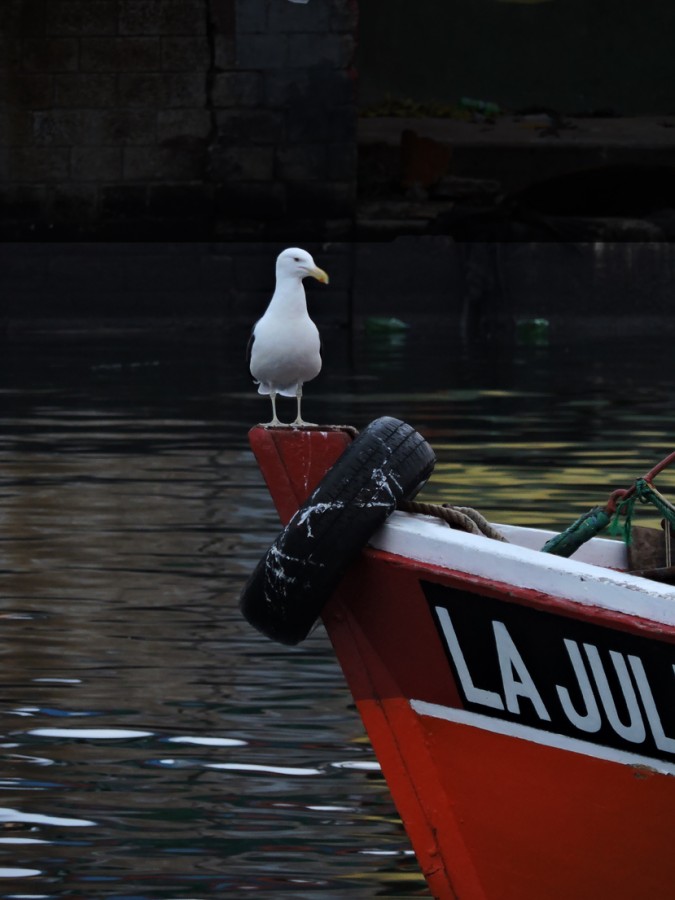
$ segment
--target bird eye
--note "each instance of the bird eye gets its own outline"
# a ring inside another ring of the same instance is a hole
[[[299,262],[300,260],[300,258],[298,257],[293,257],[293,259],[294,261]]]

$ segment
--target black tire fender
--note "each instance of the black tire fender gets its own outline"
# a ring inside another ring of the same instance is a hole
[[[240,600],[241,611],[249,623],[271,639],[286,644],[297,644],[306,637],[342,577],[376,530],[382,525],[401,500],[412,498],[422,487],[432,472],[435,461],[433,450],[415,429],[395,417],[381,417],[365,428],[330,469],[305,503],[301,506],[261,560],[245,585]]]

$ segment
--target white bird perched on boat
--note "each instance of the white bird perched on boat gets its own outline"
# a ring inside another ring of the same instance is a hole
[[[253,379],[259,384],[258,391],[271,397],[273,416],[267,426],[281,426],[276,410],[276,395],[297,398],[297,415],[292,425],[310,425],[301,417],[302,384],[316,377],[321,369],[321,343],[318,329],[308,314],[303,279],[310,276],[327,285],[329,276],[317,266],[309,253],[299,248],[288,248],[279,255],[276,262],[276,287],[266,312],[254,325],[247,349],[247,358]]]

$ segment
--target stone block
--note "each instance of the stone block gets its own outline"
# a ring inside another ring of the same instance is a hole
[[[119,23],[119,33],[134,35],[146,34],[159,35],[187,35],[204,34],[206,30],[206,12],[207,6],[205,0],[123,0],[120,10]]]
[[[96,74],[70,73],[54,75],[54,106],[70,108],[101,108],[114,106],[117,101],[116,75],[112,74]]]
[[[236,32],[236,6],[237,0],[210,0],[209,7],[211,26],[216,35],[223,36],[233,39]]]
[[[271,33],[296,33],[300,32],[309,33],[326,33],[332,31],[332,17],[333,13],[330,3],[324,1],[318,3],[310,1],[306,4],[272,2],[269,6],[267,17],[267,31]]]
[[[207,104],[207,90],[206,75],[202,73],[168,73],[161,76],[168,93],[166,105],[171,108],[204,108]]]
[[[207,10],[208,4],[203,0],[168,0],[163,4],[162,21],[162,34],[197,35],[205,34],[207,29]]]
[[[78,41],[73,38],[59,38],[55,37],[42,39],[26,39],[21,42],[21,66],[24,71],[47,72],[73,72],[78,70]]]
[[[100,112],[93,118],[98,127],[98,131],[91,143],[106,145],[141,145],[152,143],[156,140],[156,124],[154,116],[150,116],[142,109],[114,109]]]
[[[8,107],[0,115],[0,145],[26,146],[33,143],[32,137],[33,131],[33,113],[18,108]]]
[[[263,70],[279,68],[291,64],[288,48],[290,39],[285,35],[257,34],[246,34],[239,37],[237,41],[237,59],[238,65],[241,69],[258,70]]]
[[[252,182],[267,181],[272,179],[274,168],[274,150],[272,146],[234,146],[228,143],[223,146],[217,146],[212,149],[210,167],[212,177],[219,182],[240,180]]]
[[[263,75],[258,72],[240,72],[219,73],[215,75],[212,93],[212,103],[214,107],[250,107],[262,105],[263,100]]]
[[[92,126],[94,116],[82,110],[58,110],[36,111],[32,118],[32,142],[38,147],[69,146],[83,144],[93,138],[95,130]]]
[[[15,69],[20,65],[21,53],[20,42],[11,38],[6,38],[0,35],[0,72],[7,73],[7,70],[11,70],[13,78]],[[8,74],[3,74],[3,80],[9,78]]]
[[[163,0],[122,0],[119,12],[119,35],[158,35],[162,33],[162,12]]]
[[[70,157],[70,150],[66,147],[32,147],[11,147],[9,151],[9,177],[11,181],[29,183],[34,182],[39,183],[67,181],[69,177]]]
[[[234,39],[227,35],[216,34],[214,37],[214,67],[218,71],[235,68],[237,64],[236,55],[236,47]]]
[[[50,106],[53,100],[53,77],[45,73],[26,74],[18,72],[13,72],[10,77],[0,78],[0,107],[8,106],[26,109],[35,109]]]
[[[0,4],[0,34],[14,40],[19,37],[36,37],[44,35],[44,25],[46,0],[3,0]]]
[[[111,182],[120,181],[122,174],[122,152],[120,147],[72,147],[71,152],[71,177],[74,182]]]
[[[5,0],[0,9],[0,30],[8,32],[16,30],[16,24],[19,15],[20,5],[16,0]]]
[[[275,170],[277,177],[284,181],[293,181],[327,179],[327,149],[325,144],[321,143],[314,144],[304,143],[299,145],[281,145],[276,147],[276,166]]]
[[[290,70],[286,68],[275,70],[269,70],[263,73],[264,81],[264,99],[265,105],[271,108],[285,108],[297,103],[303,103],[309,91],[309,71],[297,70]]]
[[[241,35],[245,35],[253,33],[265,33],[267,30],[267,10],[268,4],[267,0],[236,0],[236,26],[237,34]]]
[[[58,110],[35,113],[33,119],[34,143],[39,146],[84,146],[140,144],[154,143],[156,139],[156,125],[154,116],[148,116],[143,109],[112,109],[108,110]]]
[[[346,71],[333,68],[325,64],[304,70],[286,68],[264,73],[265,83],[265,104],[274,108],[288,108],[298,121],[305,119],[311,131],[312,121],[326,116],[334,107],[355,105],[355,82]]]
[[[158,114],[157,128],[158,132],[158,140],[160,144],[182,138],[200,139],[204,140],[208,137],[211,127],[211,116],[208,110],[192,109],[177,109],[175,110],[160,110]]]
[[[348,68],[352,63],[355,51],[355,38],[350,34],[325,32],[320,34],[289,34],[288,39],[288,66],[293,67],[310,67],[324,64],[336,68]]]
[[[117,76],[117,89],[118,103],[120,107],[158,108],[166,104],[169,92],[165,76],[156,73],[144,72],[142,73],[122,73]]]
[[[117,31],[118,4],[115,0],[51,0],[45,6],[45,33],[52,35],[70,35],[79,37],[85,35],[114,35]]]
[[[165,71],[198,72],[205,72],[210,64],[210,52],[207,37],[163,37],[161,41],[161,68]]]
[[[80,72],[109,72],[114,73],[148,71],[158,71],[160,67],[160,38],[132,37],[118,38],[83,38],[80,42]]]
[[[206,150],[204,145],[193,145],[181,148],[173,148],[151,146],[139,147],[125,147],[123,159],[123,176],[126,181],[140,181],[144,182],[169,180],[180,181],[202,180],[205,168]]]
[[[284,131],[284,117],[282,113],[268,110],[243,110],[229,111],[216,111],[216,117],[218,141],[227,144],[239,144],[256,143],[267,144],[276,143],[283,139]]]

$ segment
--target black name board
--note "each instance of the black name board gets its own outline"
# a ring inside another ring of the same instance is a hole
[[[552,613],[427,582],[421,582],[466,710],[643,756],[675,762],[675,644]]]

